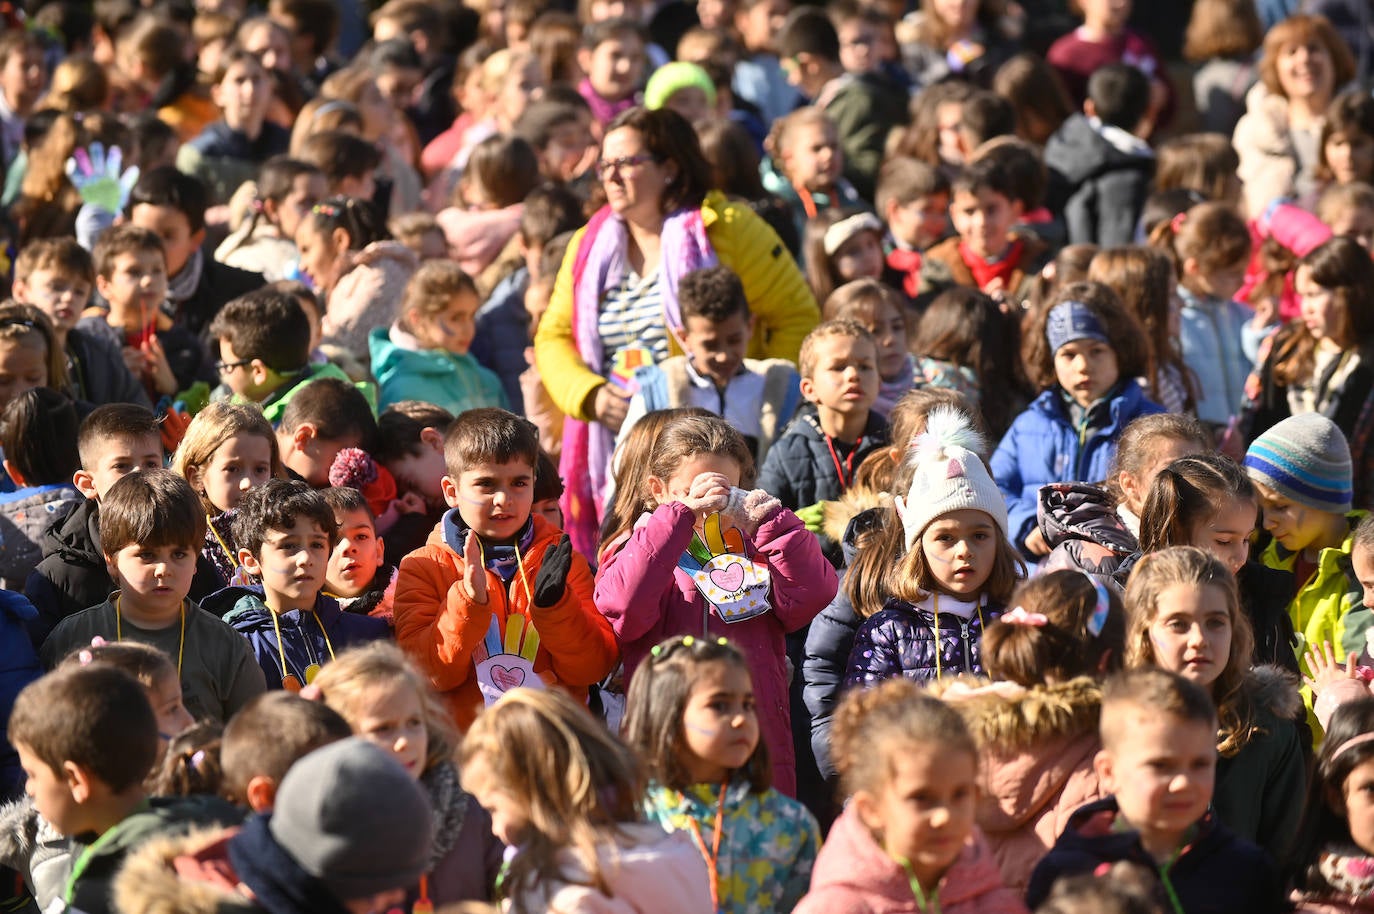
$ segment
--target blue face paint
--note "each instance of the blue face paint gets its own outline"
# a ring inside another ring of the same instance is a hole
[[[692,731],[709,738],[715,737],[719,731],[690,724],[684,723],[684,728]]]

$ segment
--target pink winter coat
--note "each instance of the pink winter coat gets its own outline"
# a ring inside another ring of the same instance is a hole
[[[606,555],[596,578],[595,605],[611,623],[622,652],[627,682],[653,646],[674,635],[703,634],[703,624],[710,635],[727,637],[744,653],[750,665],[762,734],[773,760],[774,786],[784,794],[795,796],[795,760],[791,727],[785,635],[806,626],[837,593],[837,574],[822,554],[817,541],[793,512],[779,507],[761,523],[753,540],[758,556],[771,569],[770,611],[730,625],[712,611],[687,574],[676,567],[689,544],[694,530],[694,514],[680,502],[662,505],[638,525],[619,549]]]
[[[436,220],[444,234],[448,245],[448,257],[456,262],[469,276],[476,277],[494,261],[518,230],[524,203],[518,203],[512,206],[494,210],[469,210],[450,206],[437,214]]]
[[[362,250],[349,252],[346,270],[327,295],[326,309],[321,324],[323,342],[339,345],[365,362],[369,359],[368,333],[375,327],[388,327],[398,319],[405,286],[417,267],[417,258],[411,250],[399,242],[384,241],[371,244]]]
[[[980,748],[980,799],[976,821],[987,840],[1006,885],[1023,894],[1037,863],[1054,845],[1074,812],[1081,806],[1105,796],[1092,762],[1101,747],[1098,733],[1101,696],[1099,684],[1086,676],[1062,683],[1026,689],[1007,682],[970,690],[954,683],[942,688],[940,697],[961,713]]]
[[[835,823],[818,856],[812,876],[811,890],[794,910],[794,914],[922,914],[911,887],[906,871],[881,849],[851,804]],[[998,868],[981,833],[975,828],[965,848],[941,881],[938,892],[938,910],[944,914],[1028,914],[1020,896],[1003,885]]]

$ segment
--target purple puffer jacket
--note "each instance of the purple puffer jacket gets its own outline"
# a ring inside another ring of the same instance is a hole
[[[817,539],[791,511],[779,507],[759,528],[753,540],[758,556],[771,571],[771,611],[730,625],[713,612],[706,614],[706,604],[688,575],[676,566],[692,538],[694,514],[679,502],[661,505],[629,535],[622,547],[604,558],[596,579],[595,604],[612,625],[622,652],[627,684],[652,647],[674,635],[703,634],[703,621],[710,635],[727,637],[743,652],[749,662],[762,734],[773,760],[775,788],[790,796],[795,795],[795,760],[791,730],[785,634],[805,627],[830,602],[837,590],[837,574],[821,552]]]
[[[984,675],[981,659],[981,640],[984,628],[1003,613],[1002,606],[985,606],[969,620],[949,611],[940,615],[938,649],[935,634],[936,616],[929,610],[892,597],[883,609],[866,620],[859,630],[850,654],[845,680],[845,688],[868,687],[900,675],[913,680],[922,681],[968,673]]]

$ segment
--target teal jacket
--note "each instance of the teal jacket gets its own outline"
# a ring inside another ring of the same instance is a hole
[[[483,366],[470,354],[457,355],[444,350],[403,348],[393,341],[387,328],[374,328],[369,335],[369,347],[373,372],[379,384],[379,406],[382,410],[400,401],[421,400],[441,407],[456,415],[466,410],[481,407],[509,408],[509,402],[498,375]]]

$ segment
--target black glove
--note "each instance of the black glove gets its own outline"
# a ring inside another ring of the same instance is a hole
[[[566,590],[568,574],[570,570],[573,551],[569,536],[565,533],[556,545],[546,552],[535,579],[532,600],[534,606],[542,608],[552,607],[562,599]]]

